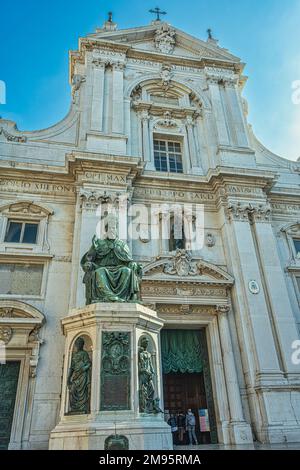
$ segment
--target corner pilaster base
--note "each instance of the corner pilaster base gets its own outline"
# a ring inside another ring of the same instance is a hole
[[[229,425],[231,441],[231,445],[248,445],[253,444],[253,438],[251,428],[249,424],[245,422],[231,422]]]

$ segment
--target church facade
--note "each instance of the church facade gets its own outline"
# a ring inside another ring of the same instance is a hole
[[[72,88],[72,102],[69,114],[60,122],[47,129],[30,132],[19,131],[14,122],[0,119],[0,338],[1,342],[0,389],[2,398],[0,406],[0,447],[12,449],[48,449],[50,434],[59,420],[65,343],[61,322],[71,309],[85,306],[84,277],[79,261],[89,248],[103,208],[110,204],[127,217],[130,205],[148,208],[152,216],[146,223],[131,222],[139,236],[127,238],[134,260],[143,265],[142,302],[156,312],[164,325],[161,336],[163,394],[160,405],[166,413],[178,413],[191,407],[196,415],[198,438],[203,443],[235,444],[300,442],[300,366],[296,352],[300,337],[300,163],[287,160],[271,153],[257,140],[247,120],[247,103],[241,94],[247,78],[243,75],[244,64],[209,35],[208,41],[199,40],[162,21],[154,21],[148,26],[122,30],[110,19],[94,33],[80,39],[78,50],[70,52],[70,81]],[[204,219],[202,242],[190,249],[188,241],[171,234],[169,238],[162,236],[164,221],[173,217],[173,205],[183,208],[186,231],[198,230],[197,213]]]

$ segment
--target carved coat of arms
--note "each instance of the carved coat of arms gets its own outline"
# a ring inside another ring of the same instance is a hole
[[[178,249],[172,260],[166,263],[164,267],[164,274],[183,276],[181,277],[190,276],[195,276],[199,274],[199,269],[198,271],[197,263],[192,261],[191,253],[185,250]]]
[[[155,47],[161,52],[167,54],[171,54],[174,50],[174,49],[176,42],[175,38],[176,36],[175,30],[168,25],[167,23],[163,23],[156,31],[154,42],[155,42]]]

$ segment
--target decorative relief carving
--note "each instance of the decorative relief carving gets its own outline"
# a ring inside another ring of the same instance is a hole
[[[131,352],[131,333],[127,332],[102,332],[102,347],[101,370],[101,410],[105,411],[130,410],[130,388],[131,366],[130,356]]]
[[[157,128],[159,127],[163,128],[177,128],[178,126],[178,124],[176,120],[172,119],[172,113],[168,111],[166,111],[163,116],[164,116],[164,118],[157,121],[153,128]]]
[[[213,306],[194,305],[182,304],[157,304],[157,311],[160,316],[165,314],[170,315],[214,315],[216,312],[216,308]]]
[[[206,239],[205,242],[207,247],[210,248],[214,247],[216,244],[216,240],[215,236],[211,233],[209,233],[206,235]]]
[[[230,306],[228,305],[218,305],[216,308],[216,312],[221,315],[227,315],[230,311]]]
[[[8,326],[1,326],[0,329],[0,341],[4,342],[5,346],[6,345],[10,342],[12,338],[13,332],[12,328],[11,328]]]
[[[86,77],[83,77],[85,76],[79,74],[75,74],[73,77],[72,82],[72,97],[73,103],[75,102],[76,94],[79,90],[83,82],[84,83],[86,81]]]
[[[36,342],[40,345],[44,344],[44,340],[41,339],[39,335],[41,329],[41,325],[37,325],[32,331],[30,334],[29,339],[30,342]]]
[[[0,135],[3,134],[7,141],[12,142],[22,143],[26,143],[27,141],[27,137],[22,135],[14,135],[5,130],[2,126],[0,129]]]
[[[133,101],[135,102],[141,100],[142,94],[142,89],[140,85],[136,86],[132,92],[131,96]]]
[[[169,87],[172,77],[173,77],[172,68],[173,67],[168,64],[163,64],[161,67],[160,76],[161,76],[163,88],[166,89]]]
[[[40,206],[31,201],[21,201],[16,203],[15,203],[8,205],[10,206],[5,206],[6,211],[10,214],[17,214],[39,216],[43,217],[54,213],[50,210]]]
[[[27,316],[24,312],[16,310],[17,309],[5,307],[4,308],[0,308],[0,318],[8,318],[6,319],[15,318],[30,318],[28,314]]]
[[[160,52],[166,54],[170,54],[174,52],[174,50],[176,42],[176,33],[174,29],[170,27],[170,25],[166,23],[162,23],[156,31],[154,41],[156,49]]]
[[[196,276],[199,272],[197,265],[197,263],[192,261],[192,257],[191,253],[185,250],[178,249],[175,254],[173,258],[167,262],[164,266],[163,271],[165,274],[183,276]]]
[[[170,257],[159,257],[153,262],[144,267],[144,279],[145,281],[154,277],[158,280],[167,280],[171,276],[180,276],[183,282],[185,277],[192,277],[191,282],[196,282],[203,285],[213,285],[222,283],[229,286],[235,282],[232,277],[222,269],[205,261],[199,257],[194,259],[189,251],[178,249],[174,255]]]

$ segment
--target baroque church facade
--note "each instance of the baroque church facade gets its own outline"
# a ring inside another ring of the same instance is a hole
[[[139,227],[139,239],[128,240],[135,261],[143,264],[142,302],[156,312],[165,324],[161,333],[163,394],[160,407],[170,412],[206,410],[209,422],[206,430],[198,430],[203,443],[235,444],[300,442],[300,366],[293,358],[295,342],[300,339],[300,197],[299,184],[300,164],[274,155],[257,140],[247,120],[247,103],[241,94],[247,78],[243,75],[244,64],[209,35],[207,42],[197,39],[165,22],[156,20],[147,26],[120,31],[111,19],[94,33],[80,39],[78,50],[70,53],[70,81],[72,88],[72,102],[69,114],[60,122],[47,129],[30,132],[18,131],[16,123],[3,119],[0,124],[0,338],[6,361],[0,365],[1,419],[0,447],[14,449],[47,449],[51,432],[59,421],[65,341],[60,322],[70,310],[85,306],[83,274],[79,261],[89,248],[99,217],[99,208],[108,202],[116,206],[120,199],[148,207],[174,203],[192,208],[186,217],[191,228],[195,222],[194,205],[204,206],[204,244],[191,252],[183,241],[180,246],[160,237],[152,237],[148,226]],[[155,229],[159,234],[165,214],[159,210],[155,212]],[[192,351],[190,338],[198,342]]]

